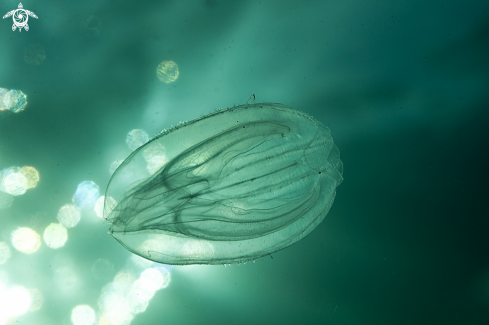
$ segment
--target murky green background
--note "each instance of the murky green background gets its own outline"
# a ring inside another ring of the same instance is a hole
[[[70,202],[78,184],[86,179],[99,184],[102,193],[110,177],[109,164],[131,153],[125,142],[128,131],[142,128],[152,137],[165,128],[227,106],[244,103],[255,93],[257,102],[280,102],[307,112],[330,127],[345,166],[344,183],[338,188],[336,200],[324,222],[309,236],[290,248],[246,265],[174,267],[169,286],[156,292],[146,311],[137,315],[130,324],[485,324],[489,319],[489,235],[487,169],[489,105],[489,3],[485,1],[226,1],[222,0],[132,1],[27,1],[22,4],[40,18],[29,18],[30,31],[12,32],[12,17],[0,20],[0,87],[23,90],[29,103],[22,113],[0,112],[0,170],[13,166],[33,165],[42,177],[37,187],[16,198],[11,207],[0,211],[0,240],[9,243],[12,230],[28,226],[42,235],[46,226],[55,221],[59,208]],[[108,225],[88,209],[77,226],[69,229],[65,247],[53,251],[43,243],[37,252],[27,255],[12,248],[12,257],[0,267],[9,284],[39,289],[45,298],[41,309],[10,319],[11,324],[70,324],[71,309],[80,304],[90,305],[99,317],[99,298],[102,288],[113,278],[96,278],[91,270],[95,261],[102,258],[113,264],[114,274],[126,266],[131,255],[107,233]],[[176,83],[160,83],[154,70],[164,59],[177,62],[180,74]],[[33,43],[45,50],[45,60],[35,66],[24,59],[24,51]],[[67,291],[55,279],[56,268],[71,267],[76,278]],[[1,16],[19,6],[17,1],[1,1]]]

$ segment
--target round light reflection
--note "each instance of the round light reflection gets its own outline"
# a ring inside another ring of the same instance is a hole
[[[27,105],[27,101],[26,96],[23,92],[19,90],[11,89],[9,92],[4,95],[3,96],[3,107],[4,107],[15,113],[17,113],[24,110]]]
[[[92,181],[84,181],[78,185],[75,193],[73,197],[73,203],[77,206],[82,209],[91,209],[94,205],[99,196],[99,186]]]
[[[67,230],[62,224],[56,223],[52,223],[45,229],[43,237],[45,242],[48,247],[55,249],[57,249],[64,246],[67,240],[68,235],[67,234]]]
[[[128,291],[134,282],[135,281],[134,277],[130,274],[125,272],[119,272],[115,277],[113,283],[113,287],[115,291],[122,293]]]
[[[57,217],[61,224],[67,228],[71,228],[76,226],[80,220],[81,218],[81,212],[79,208],[75,206],[70,204],[65,204],[67,205],[62,206],[59,211]]]
[[[0,293],[0,305],[5,313],[3,316],[7,318],[14,316],[18,316],[24,314],[29,310],[31,303],[31,297],[28,290],[21,286],[13,286],[4,291]]]
[[[147,161],[147,169],[151,175],[153,174],[166,164],[168,160],[166,156],[164,146],[158,143],[156,143],[149,147],[144,149],[143,154],[144,159]]]
[[[163,276],[161,272],[153,268],[148,268],[142,272],[140,277],[139,280],[141,284],[142,287],[148,290],[155,291],[161,288],[163,284],[164,280]]]
[[[90,325],[94,324],[95,320],[95,313],[93,309],[89,306],[87,305],[80,305],[75,307],[72,311],[71,315],[71,319],[74,325]]]
[[[35,188],[40,179],[40,177],[39,173],[34,167],[28,166],[22,166],[24,167],[20,168],[19,172],[24,175],[27,181],[27,189]]]
[[[117,204],[116,200],[111,197],[100,196],[97,200],[94,206],[94,210],[98,217],[103,218],[104,214],[104,203],[105,205],[105,215],[108,215],[114,209]]]
[[[126,142],[128,146],[131,150],[135,150],[136,149],[145,143],[149,140],[149,136],[148,135],[144,130],[138,129],[134,129],[128,133],[126,140]]]
[[[36,252],[40,246],[41,242],[41,239],[39,234],[33,230],[29,228],[23,227],[19,227],[11,233],[11,242],[14,248],[26,254],[30,254]]]
[[[11,167],[6,169],[1,172],[0,183],[0,189],[4,192],[14,196],[18,196],[24,194],[28,187],[28,182],[26,178],[23,173],[19,172],[20,168],[18,167]]]
[[[174,61],[168,60],[169,61],[164,61],[159,64],[156,70],[156,72],[157,76],[160,81],[168,84],[173,82],[177,80],[179,76],[179,71],[178,66]]]
[[[135,316],[130,311],[127,299],[122,295],[111,292],[102,295],[99,299],[99,305],[103,314],[102,318],[107,319],[110,324],[115,325],[129,325]]]

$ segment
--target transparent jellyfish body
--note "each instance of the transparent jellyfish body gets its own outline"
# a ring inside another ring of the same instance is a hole
[[[306,236],[320,224],[332,206],[337,186],[341,184],[343,168],[338,148],[334,144],[329,129],[305,113],[281,104],[270,103],[248,104],[221,110],[165,131],[133,152],[114,173],[107,187],[106,197],[113,197],[118,204],[104,211],[104,218],[111,223],[109,233],[130,251],[152,261],[174,265],[199,264],[228,264],[249,261],[275,252],[293,244]],[[156,172],[150,173],[145,155],[152,148],[164,148],[165,162]]]

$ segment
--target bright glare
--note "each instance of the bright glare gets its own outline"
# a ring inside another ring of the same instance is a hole
[[[81,212],[79,208],[75,206],[70,204],[65,204],[67,205],[62,206],[59,211],[57,217],[61,224],[67,228],[71,228],[76,226],[80,220],[81,218]]]
[[[100,196],[97,200],[94,206],[94,210],[98,217],[103,218],[104,212],[104,200],[106,205],[105,207],[106,211],[106,214],[108,214],[114,209],[117,204],[116,200],[111,197],[107,197],[105,200],[105,196]]]
[[[92,181],[84,181],[78,185],[75,193],[73,197],[73,203],[77,206],[82,209],[91,209],[94,205],[99,196],[99,187]]]
[[[128,133],[126,140],[126,142],[128,146],[131,150],[135,150],[136,149],[145,143],[149,140],[149,137],[147,133],[143,130],[138,129],[134,129]]]
[[[128,295],[127,299],[129,307],[132,313],[137,314],[137,313],[141,313],[145,311],[148,305],[149,301],[152,297],[153,292],[143,290],[139,288],[134,288]]]
[[[148,304],[150,300],[154,295],[155,291],[144,287],[144,285],[140,279],[137,279],[134,283],[127,297],[128,303],[130,308],[133,313],[140,313],[145,311]]]
[[[134,282],[135,280],[133,276],[128,273],[124,272],[119,272],[115,277],[113,283],[113,288],[118,292],[124,292],[128,290]]]
[[[11,251],[9,245],[5,242],[0,242],[0,265],[4,264],[7,262],[11,255]]]
[[[56,223],[52,223],[45,229],[43,237],[45,242],[48,247],[55,249],[59,248],[64,246],[67,240],[68,235],[67,234],[67,230],[62,224]]]
[[[168,60],[170,61],[164,61],[159,64],[156,70],[156,73],[159,80],[163,82],[168,84],[173,82],[177,80],[179,76],[179,71],[178,66],[174,61]]]
[[[169,269],[168,269],[163,265],[159,265],[155,268],[160,272],[161,272],[163,279],[163,281],[160,287],[160,289],[165,288],[168,286],[171,280],[171,271],[170,273],[171,268]]]
[[[21,286],[13,286],[4,291],[0,292],[0,319],[6,319],[10,317],[17,316],[21,315],[25,313],[29,310],[31,303],[31,297],[28,290]]]
[[[163,276],[161,272],[153,268],[149,268],[145,270],[144,270],[141,275],[139,279],[140,283],[143,288],[147,290],[154,291],[158,290],[162,287],[164,280]]]
[[[128,302],[124,296],[120,294],[112,292],[107,292],[102,294],[99,300],[99,305],[103,314],[103,318],[107,320],[109,324],[116,325],[129,325],[132,320],[133,320],[134,316],[129,309]]]
[[[71,319],[74,325],[90,325],[94,324],[95,320],[95,313],[93,309],[89,306],[87,305],[78,305],[72,310]]]
[[[40,179],[40,177],[39,173],[34,167],[28,166],[22,166],[24,167],[20,168],[19,172],[24,175],[27,181],[27,189],[35,188]]]
[[[144,312],[156,291],[167,286],[170,280],[170,274],[171,266],[163,265],[159,265],[155,266],[155,263],[144,259],[134,254],[129,260],[131,266],[118,273],[112,282],[108,284],[102,289],[102,293],[99,299],[100,315],[98,325],[129,325],[136,314]],[[131,273],[137,269],[143,270],[138,279],[135,279]]]
[[[154,296],[155,292],[163,287],[168,285],[169,278],[165,278],[163,274],[158,270],[154,268],[147,268],[142,272],[140,277],[133,284],[127,298],[128,303],[131,310],[134,314],[140,313],[145,311],[151,298]]]
[[[41,239],[39,234],[33,230],[29,228],[23,227],[19,227],[11,233],[11,242],[14,248],[26,254],[30,254],[36,252],[40,246],[41,242]]]
[[[4,270],[0,270],[0,294],[5,290],[6,290],[9,280],[9,276],[8,275]],[[1,325],[1,321],[0,323]]]

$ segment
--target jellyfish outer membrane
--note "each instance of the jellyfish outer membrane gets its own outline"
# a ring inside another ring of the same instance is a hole
[[[118,203],[112,210],[104,209],[104,218],[111,223],[109,233],[128,250],[149,260],[171,265],[240,263],[266,256],[293,244],[306,236],[320,224],[331,208],[337,188],[342,182],[343,167],[338,148],[334,144],[329,129],[305,113],[282,104],[272,103],[251,103],[231,108],[223,109],[165,131],[133,152],[114,173],[108,184],[106,196],[114,198]],[[144,153],[154,147],[165,147],[166,163],[151,174]]]

